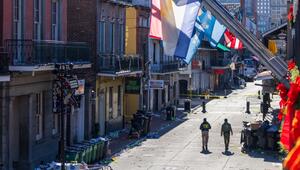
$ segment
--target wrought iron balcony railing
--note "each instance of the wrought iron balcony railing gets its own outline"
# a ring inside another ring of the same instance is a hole
[[[100,55],[99,58],[99,63],[98,65],[99,73],[109,74],[118,75],[130,74],[135,72],[139,72],[142,71],[143,67],[142,62],[142,58],[138,56],[128,55],[128,56],[108,55]]]
[[[7,53],[6,53],[2,47],[0,47],[0,75],[8,75],[9,73],[9,68],[8,70],[9,66],[9,62]]]
[[[178,61],[170,61],[172,62],[168,62],[157,64],[152,64],[151,67],[151,72],[154,73],[168,73],[172,72],[181,71],[187,67],[186,65],[181,63]]]
[[[5,48],[8,54],[8,57],[10,61],[10,65],[15,66],[26,66],[45,65],[55,63],[66,63],[71,62],[74,64],[81,64],[90,63],[90,48],[87,43],[77,42],[48,41],[23,40],[10,39],[5,41]]]

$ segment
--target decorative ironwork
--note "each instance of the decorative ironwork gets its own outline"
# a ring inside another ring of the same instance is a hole
[[[8,56],[11,65],[16,66],[25,66],[44,65],[56,63],[66,63],[71,62],[74,64],[82,64],[90,62],[90,48],[87,43],[77,42],[48,41],[23,40],[10,39],[5,41],[5,48],[8,54]]]
[[[142,71],[143,68],[142,61],[141,57],[137,56],[130,55],[128,56],[108,55],[100,55],[99,58],[99,65],[98,63],[99,71],[100,73],[113,74],[123,74],[135,72],[140,71]]]

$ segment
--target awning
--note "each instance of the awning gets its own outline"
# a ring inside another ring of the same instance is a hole
[[[267,80],[274,79],[272,75],[272,72],[270,71],[265,71],[260,73],[259,73],[253,78],[256,80]]]

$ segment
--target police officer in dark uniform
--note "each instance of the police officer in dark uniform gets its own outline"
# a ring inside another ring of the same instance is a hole
[[[211,130],[211,125],[208,123],[206,117],[205,119],[204,117],[203,122],[200,126],[200,130],[202,131],[202,144],[203,152],[206,151],[204,152],[209,152],[208,149],[207,144],[208,146],[209,132],[210,128]]]
[[[225,150],[225,152],[228,152],[228,150],[230,139],[230,132],[232,136],[233,134],[233,130],[232,132],[231,124],[229,124],[227,119],[225,119],[221,129],[221,136],[224,136]]]

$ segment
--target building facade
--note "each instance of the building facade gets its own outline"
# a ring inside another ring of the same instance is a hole
[[[257,30],[260,35],[265,32],[269,30],[271,27],[271,1],[269,0],[257,0],[256,11],[255,10],[257,17]]]
[[[287,1],[285,0],[273,0],[271,4],[270,3],[271,15],[271,27],[276,27],[286,22],[287,20]]]
[[[132,2],[133,6],[126,9],[126,32],[125,47],[125,51],[126,55],[140,56],[142,58],[143,70],[145,74],[145,61],[148,57],[148,40],[150,21],[150,8],[151,10],[150,3],[151,1],[147,0],[141,1],[142,0],[137,0]],[[145,109],[147,102],[146,97],[147,99],[147,93],[145,89],[145,80],[146,76],[144,73],[143,76],[133,77],[129,77],[125,79],[125,92],[124,109],[124,113],[126,122],[131,122],[129,121],[133,118],[133,114],[140,109]]]
[[[68,42],[67,34],[67,1],[59,0],[32,0],[28,1],[20,0],[3,0],[0,5],[1,11],[1,26],[1,40],[2,58],[4,53],[8,60],[7,67],[10,72],[10,81],[0,83],[1,123],[0,134],[1,138],[0,145],[0,160],[3,164],[2,169],[33,169],[42,161],[46,162],[56,160],[58,153],[58,145],[61,127],[59,125],[60,114],[54,114],[52,98],[53,94],[53,85],[55,77],[52,72],[55,67],[54,63],[73,63],[74,68],[83,70],[90,68],[89,53],[89,47],[87,43],[73,42]],[[69,114],[72,116],[65,116],[67,124],[64,128],[66,132],[66,143],[73,141],[71,127],[76,124],[71,119],[75,116],[83,114],[84,102],[84,94],[83,94],[80,107],[71,107]]]
[[[149,79],[150,80],[160,80],[164,82],[162,88],[158,89],[150,89],[149,103],[150,109],[155,112],[160,110],[171,104],[176,104],[179,99],[179,72],[187,67],[178,60],[172,56],[166,56],[164,53],[163,48],[161,44],[161,41],[153,39],[149,39],[149,61],[150,65],[148,65],[149,69],[151,73]]]

